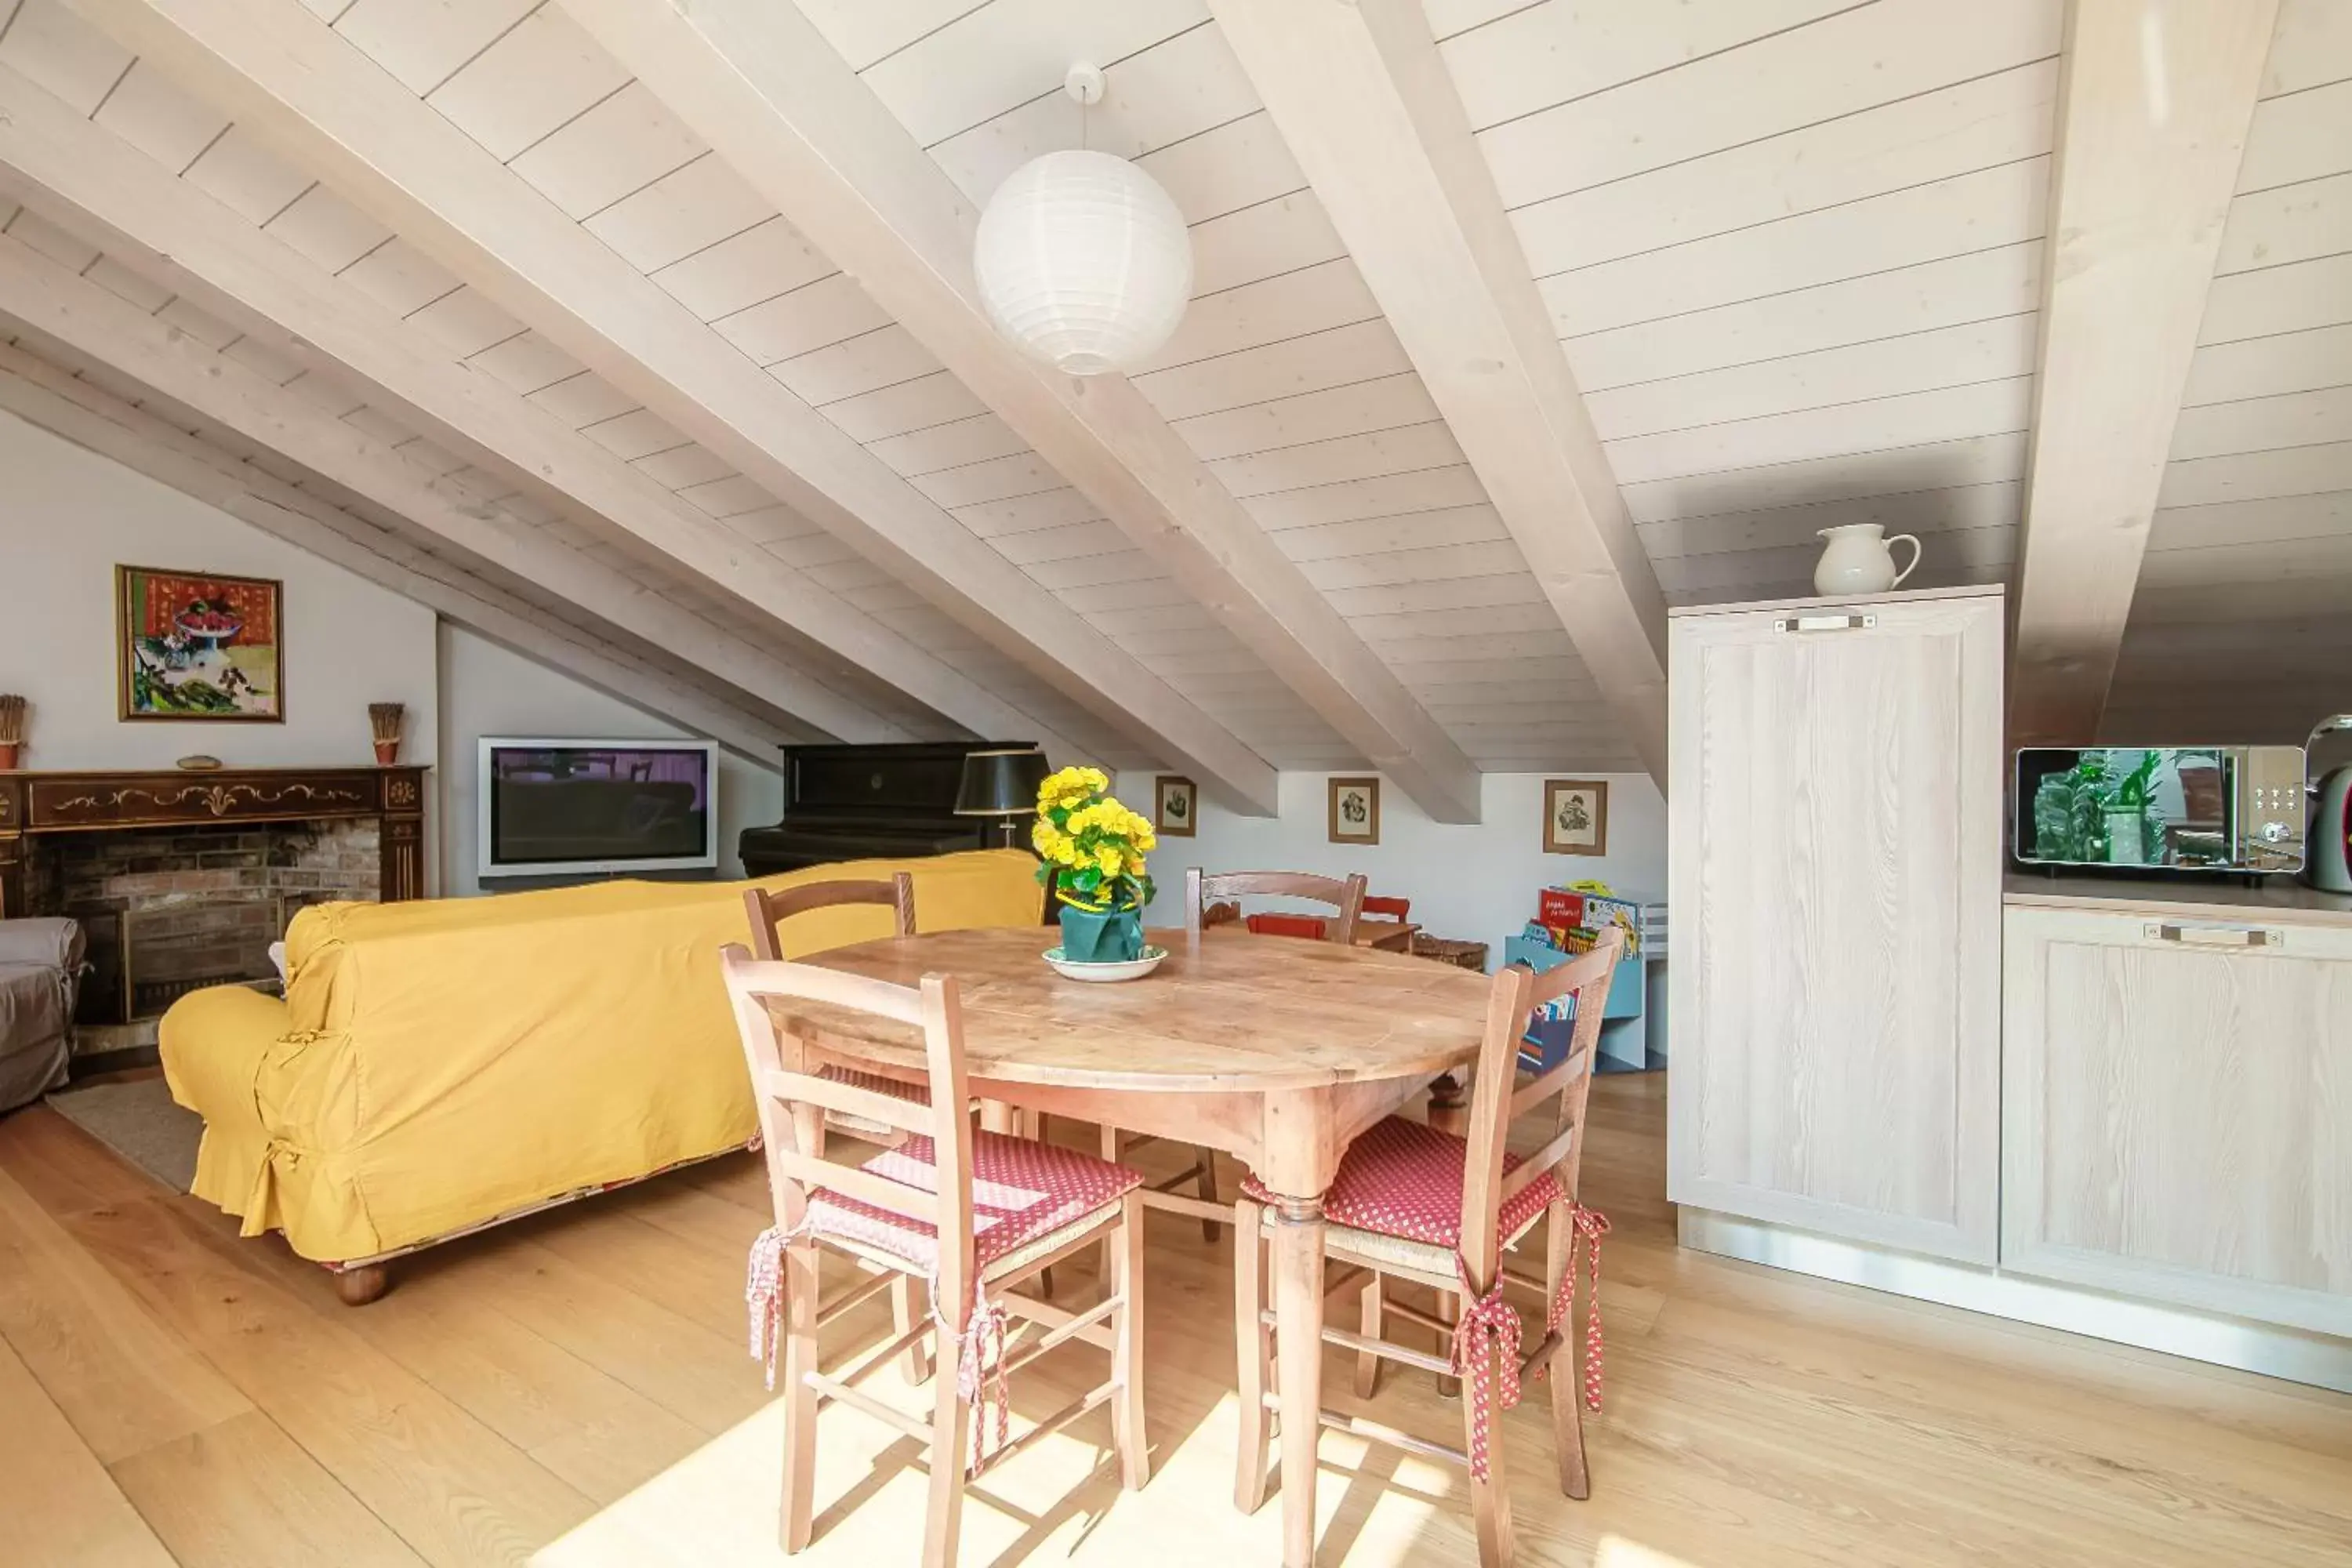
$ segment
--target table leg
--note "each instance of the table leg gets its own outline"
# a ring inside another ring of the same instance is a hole
[[[1448,1072],[1436,1078],[1430,1085],[1426,1123],[1433,1130],[1459,1136],[1466,1136],[1469,1110],[1465,1085],[1458,1074]]]
[[[1325,1222],[1321,1200],[1283,1197],[1276,1202],[1272,1247],[1276,1328],[1276,1369],[1280,1412],[1281,1495],[1286,1568],[1309,1568],[1313,1562],[1317,1524],[1316,1489],[1322,1387],[1325,1268]]]

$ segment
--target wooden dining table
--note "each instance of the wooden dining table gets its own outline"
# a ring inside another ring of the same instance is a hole
[[[1225,1152],[1245,1164],[1271,1194],[1285,1564],[1296,1568],[1313,1563],[1325,1291],[1323,1198],[1349,1142],[1444,1072],[1470,1064],[1480,1045],[1490,986],[1481,974],[1384,950],[1251,934],[1225,926],[1190,941],[1181,930],[1149,933],[1169,954],[1149,977],[1117,984],[1071,981],[1042,962],[1046,933],[1029,928],[961,931],[871,942],[815,953],[806,962],[909,985],[931,972],[958,977],[968,1072],[974,1095],[1024,1110],[1094,1121]],[[813,1050],[893,1076],[919,1080],[927,1065],[920,1034],[873,1017],[780,1000],[771,1004]]]

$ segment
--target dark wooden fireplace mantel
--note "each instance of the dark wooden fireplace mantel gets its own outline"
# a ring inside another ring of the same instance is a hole
[[[226,769],[212,772],[0,772],[0,919],[26,912],[25,881],[27,838],[46,835],[179,826],[310,822],[371,817],[380,821],[382,866],[381,898],[386,902],[420,898],[424,892],[423,820],[425,769],[418,767]]]

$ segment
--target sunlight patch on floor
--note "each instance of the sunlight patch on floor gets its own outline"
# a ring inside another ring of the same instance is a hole
[[[830,1410],[819,1420],[815,1536],[806,1552],[788,1560],[777,1544],[782,1405],[774,1401],[535,1553],[534,1568],[711,1568],[715,1564],[855,1564],[862,1568],[909,1560],[920,1540],[929,1482],[918,1444],[850,1411]],[[1140,1493],[1122,1493],[1108,1446],[1108,1418],[1091,1415],[992,1473],[965,1499],[961,1558],[966,1564],[1011,1564],[1027,1560],[1117,1564],[1278,1561],[1281,1552],[1278,1489],[1255,1516],[1243,1516],[1232,1505],[1235,1401],[1228,1394],[1187,1434],[1155,1419],[1154,1477]],[[1356,1568],[1393,1568],[1406,1560],[1454,1479],[1435,1468],[1331,1433],[1324,1439],[1318,1500],[1322,1535]],[[916,1410],[928,1402],[886,1372],[866,1386],[902,1408]]]
[[[1657,1550],[1612,1533],[1604,1533],[1597,1543],[1592,1568],[1700,1568],[1689,1560]]]

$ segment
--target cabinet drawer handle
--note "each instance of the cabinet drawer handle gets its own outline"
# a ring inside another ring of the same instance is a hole
[[[2157,940],[2188,945],[2251,948],[2277,947],[2284,944],[2284,932],[2262,928],[2219,927],[2151,923],[2146,927],[2146,934]]]
[[[1779,618],[1774,621],[1774,631],[1784,633],[1812,633],[1863,629],[1876,626],[1878,617],[1874,615],[1863,614],[1840,616],[1814,615]]]

